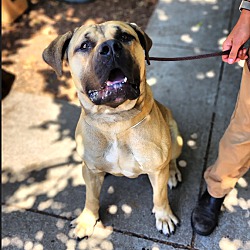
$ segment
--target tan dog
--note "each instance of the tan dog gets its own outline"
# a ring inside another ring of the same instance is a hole
[[[149,86],[146,82],[145,61],[145,54],[148,61],[148,52],[152,44],[151,40],[137,25],[115,21],[110,21],[99,25],[83,26],[73,32],[69,32],[55,39],[43,53],[44,60],[61,76],[63,57],[67,60],[75,83],[82,110],[76,131],[77,150],[83,160],[83,175],[86,185],[86,197],[85,208],[79,217],[71,223],[75,228],[75,235],[80,238],[92,235],[94,228],[99,217],[99,196],[105,174],[109,173],[118,176],[122,175],[133,178],[141,174],[147,174],[153,187],[153,212],[155,213],[157,229],[168,235],[173,233],[178,222],[169,205],[167,194],[167,182],[170,187],[176,186],[178,181],[181,181],[181,175],[176,165],[176,158],[180,155],[182,146],[182,139],[178,131],[177,125],[169,109],[154,100]]]

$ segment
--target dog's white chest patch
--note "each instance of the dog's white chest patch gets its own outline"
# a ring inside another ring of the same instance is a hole
[[[115,140],[110,149],[105,156],[105,159],[110,163],[114,164],[118,164],[119,162],[119,155],[118,144],[117,140]]]
[[[115,139],[112,144],[111,146],[104,156],[105,160],[107,161],[108,165],[112,167],[112,169],[110,173],[116,175],[123,175],[129,177],[134,177],[138,176],[138,172],[141,172],[140,167],[138,163],[135,159],[130,148],[125,144],[121,143],[119,145],[119,140]]]

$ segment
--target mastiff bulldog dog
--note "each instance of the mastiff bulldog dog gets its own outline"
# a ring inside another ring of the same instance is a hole
[[[149,63],[149,51],[152,45],[152,41],[144,31],[135,24],[117,21],[110,21],[103,23],[80,27],[56,38],[43,52],[43,58],[56,72],[59,77],[63,72],[62,67],[63,59],[67,61],[74,81],[81,106],[81,113],[75,134],[77,147],[77,151],[83,160],[82,171],[86,186],[86,195],[85,206],[81,214],[72,223],[76,237],[81,238],[92,235],[95,226],[99,218],[99,196],[106,172],[116,176],[123,176],[134,178],[142,174],[147,174],[153,189],[153,212],[155,216],[157,229],[167,235],[174,233],[178,220],[170,208],[167,191],[167,183],[172,189],[181,179],[181,174],[177,167],[176,160],[182,150],[182,138],[179,133],[177,125],[169,109],[165,107],[154,99],[150,88],[146,81],[146,66],[145,59]]]

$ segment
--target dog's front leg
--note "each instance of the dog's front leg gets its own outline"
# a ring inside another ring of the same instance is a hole
[[[179,224],[178,223],[178,220],[173,213],[171,209],[168,201],[167,184],[169,176],[169,166],[167,166],[162,169],[148,174],[151,184],[153,188],[153,204],[154,202],[153,213],[155,214],[156,222],[156,228],[160,231],[169,236],[170,234],[174,233],[175,229],[175,225]]]
[[[74,234],[77,237],[81,239],[82,238],[87,236],[91,236],[94,230],[94,228],[99,218],[99,197],[105,174],[104,172],[99,173],[95,173],[90,170],[89,170],[87,166],[83,164],[82,170],[83,176],[86,186],[86,197],[85,206],[81,214],[76,219],[71,222],[72,227],[75,227]]]

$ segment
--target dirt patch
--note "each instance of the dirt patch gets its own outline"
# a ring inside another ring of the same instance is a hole
[[[96,0],[90,3],[76,4],[67,3],[63,1],[49,0],[32,0],[28,10],[11,26],[2,28],[2,68],[14,75],[15,79],[12,89],[13,90],[37,94],[50,95],[56,98],[62,98],[71,101],[76,101],[75,89],[70,76],[67,66],[64,66],[64,75],[59,80],[51,68],[44,63],[41,56],[44,49],[58,34],[62,34],[83,24],[98,23],[110,20],[117,20],[133,22],[145,29],[158,0],[131,0],[127,1],[121,0]],[[9,88],[8,81],[3,81],[3,88]]]

